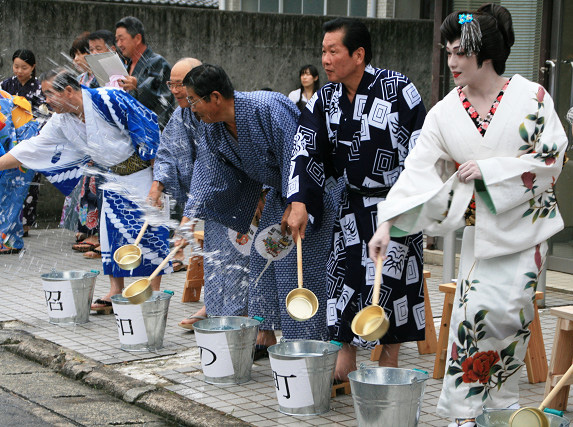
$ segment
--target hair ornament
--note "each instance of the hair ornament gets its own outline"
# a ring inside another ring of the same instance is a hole
[[[459,14],[459,23],[461,27],[460,49],[469,56],[480,51],[481,46],[481,38],[482,36],[478,20],[474,19],[473,14]]]

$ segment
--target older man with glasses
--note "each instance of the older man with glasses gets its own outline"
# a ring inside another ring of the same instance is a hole
[[[190,197],[184,212],[183,224],[193,218],[200,218],[219,222],[240,232],[248,232],[263,187],[269,188],[258,228],[259,233],[274,225],[280,236],[280,224],[286,205],[290,160],[299,113],[295,104],[282,94],[267,91],[249,92],[236,92],[225,71],[219,66],[204,64],[193,69],[184,79],[192,111],[204,122],[197,146],[198,153],[192,180]],[[267,346],[276,343],[274,330],[281,330],[285,339],[326,339],[326,266],[329,247],[329,238],[334,218],[334,209],[326,212],[322,219],[322,226],[307,234],[304,244],[303,259],[305,287],[310,288],[317,296],[320,302],[317,315],[303,322],[294,321],[286,312],[285,299],[289,291],[296,287],[296,250],[292,251],[282,259],[275,261],[267,269],[267,259],[261,257],[254,244],[250,252],[248,314],[265,318],[258,341],[258,354],[263,354]]]
[[[154,165],[154,181],[148,197],[152,204],[160,207],[163,203],[163,191],[176,199],[178,211],[175,216],[181,218],[182,210],[188,199],[197,151],[196,146],[200,123],[192,112],[185,87],[182,82],[186,74],[195,67],[202,64],[199,60],[192,58],[183,58],[174,65],[171,71],[171,77],[167,84],[179,106],[174,112],[163,132]],[[178,326],[193,331],[193,323],[207,314],[215,316],[231,315],[231,316],[247,315],[248,266],[249,258],[244,249],[248,244],[248,238],[216,222],[207,220],[204,225],[205,236],[204,245],[204,296],[205,306],[196,313],[180,322]],[[184,268],[182,249],[175,257],[173,262],[175,271]]]

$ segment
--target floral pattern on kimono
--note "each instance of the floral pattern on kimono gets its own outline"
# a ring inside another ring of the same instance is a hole
[[[441,235],[462,227],[467,206],[475,192],[475,226],[464,229],[457,287],[450,327],[446,374],[437,409],[439,415],[452,418],[476,417],[482,410],[482,406],[501,408],[509,406],[519,401],[518,380],[529,338],[528,326],[534,315],[533,301],[537,282],[547,251],[546,240],[564,227],[554,198],[553,187],[561,171],[567,139],[550,97],[541,86],[515,74],[510,81],[484,135],[480,133],[461,101],[456,87],[429,112],[416,146],[406,160],[405,169],[385,201],[378,205],[379,222],[394,219],[391,235],[398,236],[422,229],[433,235]],[[455,172],[455,163],[461,164],[469,160],[476,160],[483,178],[465,183],[460,182]]]

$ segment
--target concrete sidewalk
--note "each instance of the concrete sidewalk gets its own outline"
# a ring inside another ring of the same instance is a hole
[[[202,300],[196,303],[180,303],[186,274],[176,273],[164,277],[161,288],[176,292],[170,304],[163,349],[157,352],[127,352],[120,349],[115,316],[91,315],[89,323],[75,326],[57,326],[49,323],[40,276],[53,270],[82,270],[101,269],[100,260],[89,260],[70,249],[75,240],[72,232],[59,229],[33,230],[25,241],[27,250],[17,255],[0,255],[1,289],[4,295],[0,311],[0,321],[4,322],[0,342],[16,352],[52,365],[53,369],[75,378],[107,389],[115,395],[187,425],[212,425],[251,424],[257,426],[289,425],[294,426],[333,425],[356,426],[352,397],[340,395],[332,399],[330,412],[319,416],[293,417],[279,413],[273,380],[268,359],[254,362],[251,381],[242,385],[214,386],[204,382],[194,335],[178,327],[177,322],[201,308]],[[546,302],[547,308],[573,304],[573,276],[548,271]],[[420,426],[444,426],[449,422],[436,416],[435,409],[441,388],[441,381],[431,379],[427,382]],[[400,358],[402,367],[433,371],[434,355],[419,355],[415,342],[403,345]],[[443,298],[436,285],[442,283],[440,266],[426,265],[432,275],[428,284],[435,325],[439,329]],[[522,406],[538,406],[543,399],[545,383],[529,384],[524,368],[520,380]],[[547,355],[550,359],[556,321],[546,308],[540,314]],[[110,287],[106,277],[98,277],[94,297],[102,297]],[[358,351],[358,361],[370,366],[376,366],[369,359],[370,351]],[[569,399],[569,411],[573,410],[573,392]],[[566,417],[573,419],[573,412],[567,412]]]

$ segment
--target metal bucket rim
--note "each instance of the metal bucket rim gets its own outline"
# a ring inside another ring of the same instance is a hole
[[[563,421],[571,423],[570,419],[566,417],[544,412],[548,419],[550,423],[552,419],[559,421]],[[476,417],[476,426],[485,426],[486,421],[485,416],[486,418],[486,408],[484,408],[484,412]],[[490,414],[494,414],[497,412],[512,412],[512,413],[516,411],[516,409],[506,408],[501,408],[495,409],[491,408],[487,408],[487,412]]]
[[[148,299],[140,304],[151,303],[157,301],[166,300],[170,300],[173,295],[169,293],[160,291],[152,291],[152,294],[149,299]],[[110,297],[111,301],[119,304],[134,305],[120,293]]]
[[[404,385],[408,386],[413,384],[427,381],[429,378],[429,374],[413,369],[400,368],[384,367],[362,367],[348,373],[348,377],[351,382],[353,381],[361,384],[365,384],[387,386],[400,386]],[[412,373],[417,374],[410,379],[410,382],[397,382],[379,383],[367,382],[356,377],[361,373],[369,372],[384,371],[382,370],[391,371],[401,371],[407,373]]]
[[[239,331],[243,329],[251,329],[259,326],[263,321],[253,318],[249,317],[237,316],[210,316],[194,323],[193,326],[195,331],[203,332],[207,333],[214,332],[228,332]],[[202,327],[202,324],[219,319],[237,319],[243,322],[248,322],[249,324],[245,323],[243,328],[240,324],[237,327],[231,326],[231,329],[217,329]]]
[[[328,342],[316,340],[294,340],[290,341],[285,341],[269,346],[267,350],[269,354],[276,358],[299,358],[303,357],[307,358],[316,357],[321,357],[327,355],[331,355],[336,353],[341,350],[338,345]],[[293,355],[278,353],[277,350],[280,346],[286,347],[287,345],[293,343],[315,343],[326,346],[327,352],[318,354],[310,354],[303,356],[299,354]]]
[[[47,281],[61,281],[68,280],[75,281],[79,280],[90,279],[98,276],[101,272],[90,270],[92,271],[82,270],[65,270],[61,271],[54,271],[47,273],[41,275],[41,279]],[[65,278],[60,276],[56,277],[54,275],[61,274],[65,273],[78,273],[82,274],[82,277],[74,278]]]

